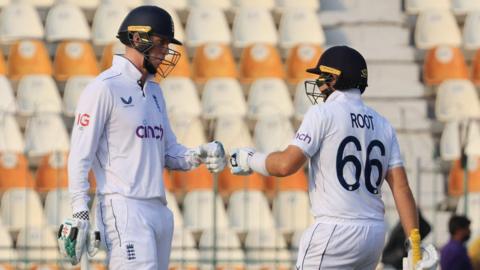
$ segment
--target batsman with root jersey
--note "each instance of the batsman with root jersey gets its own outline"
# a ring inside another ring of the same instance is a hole
[[[355,50],[346,46],[335,46],[325,51],[316,66],[306,71],[318,75],[318,79],[305,82],[306,94],[315,105],[309,109],[291,144],[283,151],[266,154],[258,152],[250,148],[242,148],[234,150],[230,159],[231,172],[241,176],[255,171],[267,176],[288,176],[299,170],[308,159],[309,163],[309,193],[311,209],[316,221],[303,234],[299,247],[296,269],[304,270],[343,269],[374,270],[378,263],[385,243],[384,206],[381,195],[381,188],[385,178],[393,194],[402,225],[411,245],[411,250],[408,261],[410,265],[424,269],[430,269],[436,265],[434,249],[424,249],[423,260],[418,227],[418,216],[413,195],[409,186],[394,128],[385,118],[364,104],[361,97],[367,86],[368,74],[366,62],[362,55]],[[317,100],[324,100],[322,104],[317,104]]]
[[[175,170],[191,170],[203,162],[212,173],[217,173],[223,169],[226,163],[224,150],[221,143],[213,142],[189,149],[178,143],[170,125],[162,92],[154,77],[157,72],[164,78],[174,68],[181,54],[169,47],[170,43],[181,45],[174,37],[174,27],[171,16],[164,10],[156,6],[141,6],[130,11],[119,28],[117,36],[126,47],[125,55],[114,55],[112,66],[86,87],[79,100],[71,141],[71,150],[68,163],[69,188],[72,198],[73,217],[66,220],[59,229],[58,241],[61,253],[73,264],[78,264],[84,251],[94,255],[100,241],[105,244],[109,260],[108,269],[168,270],[168,266],[174,227],[172,213],[167,207],[163,177],[164,167]],[[90,233],[88,197],[89,184],[87,178],[90,168],[94,171],[97,183],[96,195],[98,199],[96,217],[98,232]]]

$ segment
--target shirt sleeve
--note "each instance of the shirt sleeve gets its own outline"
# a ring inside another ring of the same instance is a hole
[[[186,151],[187,153],[188,148],[178,143],[175,135],[172,130],[170,125],[166,107],[165,101],[162,94],[161,102],[164,109],[163,114],[163,118],[165,137],[165,166],[170,169],[177,170],[190,170],[191,168],[190,163],[189,165],[185,158]]]
[[[104,131],[113,107],[113,98],[108,87],[101,83],[95,81],[86,87],[79,100],[76,111],[76,116],[72,131],[70,152],[68,162],[69,191],[71,196],[73,212],[88,211],[88,203],[89,199],[88,192],[89,187],[88,174],[91,168],[94,157],[96,153],[99,141]]]
[[[392,126],[391,130],[392,134],[391,148],[390,156],[388,162],[388,168],[391,169],[397,167],[403,166],[403,160],[401,154],[399,145],[395,130],[394,130]]]
[[[290,144],[298,147],[310,158],[319,150],[324,137],[327,119],[318,116],[323,115],[318,113],[319,108],[316,106],[312,106],[306,113],[302,122],[295,136]]]

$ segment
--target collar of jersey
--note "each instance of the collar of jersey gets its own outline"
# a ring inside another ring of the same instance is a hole
[[[338,99],[345,98],[355,100],[360,100],[361,98],[361,93],[359,89],[353,88],[352,89],[344,90],[341,91],[337,90],[332,93],[328,98],[326,101],[326,103],[331,102],[335,100],[340,100]]]
[[[124,75],[133,80],[136,82],[141,78],[142,74],[134,64],[129,60],[123,56],[121,55],[114,55],[113,58],[112,66],[118,70]],[[153,81],[153,76],[149,75],[147,79],[149,81]]]

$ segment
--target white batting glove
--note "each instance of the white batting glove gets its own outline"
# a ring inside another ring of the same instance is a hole
[[[408,257],[403,258],[403,270],[436,270],[439,262],[439,256],[437,251],[434,246],[430,244],[426,245],[426,246],[422,244],[421,247],[422,258],[413,266],[413,258],[411,248],[408,252]]]
[[[249,158],[255,153],[255,149],[251,148],[243,147],[245,148],[240,148],[234,149],[231,155],[230,160],[230,169],[232,174],[237,175],[248,175],[252,173],[253,171],[248,162]]]
[[[218,173],[222,171],[226,165],[226,160],[224,147],[219,141],[214,141],[200,146],[201,152],[201,156],[208,170],[212,173]]]
[[[197,148],[188,149],[185,154],[185,158],[186,162],[190,165],[190,169],[194,169],[198,167],[202,163],[202,159],[201,154],[202,156],[201,148],[199,147],[195,147]]]
[[[89,226],[88,213],[87,211],[74,214],[74,218],[68,218],[61,224],[58,232],[57,239],[59,245],[60,253],[70,261],[72,265],[76,265],[81,261],[81,257],[85,250],[92,258],[97,252],[100,245],[100,235],[99,231],[93,231],[89,232]]]

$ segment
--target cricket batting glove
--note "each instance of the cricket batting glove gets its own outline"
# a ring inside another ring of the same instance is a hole
[[[255,149],[251,148],[243,147],[245,148],[240,148],[234,149],[231,155],[230,160],[230,169],[232,174],[237,175],[248,175],[252,173],[253,171],[249,164],[249,158],[255,153]]]
[[[189,164],[190,168],[190,169],[194,169],[198,167],[202,163],[202,159],[201,154],[202,156],[201,148],[199,147],[195,147],[197,148],[188,149],[185,154],[185,159],[188,164]]]
[[[71,262],[72,265],[76,265],[81,261],[81,257],[85,250],[92,258],[96,254],[100,245],[100,235],[99,231],[89,231],[90,224],[88,218],[88,212],[84,211],[85,212],[75,213],[73,218],[68,218],[61,224],[58,232],[57,239],[59,245],[60,253]]]
[[[221,143],[217,141],[211,142],[200,146],[201,152],[201,156],[208,170],[212,173],[219,173],[225,168],[226,164],[226,160],[224,147]]]
[[[437,269],[439,258],[438,253],[434,246],[430,244],[426,246],[421,244],[420,235],[418,229],[414,229],[410,234],[407,244],[408,253],[407,258],[403,258],[403,270],[433,270]]]

